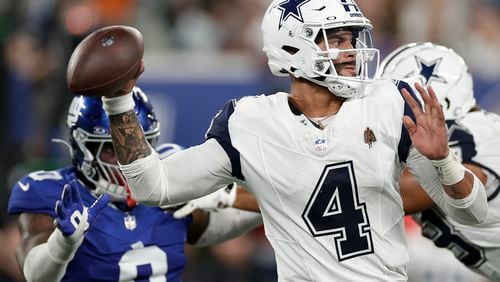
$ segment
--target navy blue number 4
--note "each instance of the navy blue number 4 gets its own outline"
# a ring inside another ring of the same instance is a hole
[[[332,235],[334,239],[338,260],[341,261],[368,254],[373,253],[373,244],[371,231],[365,203],[359,203],[358,191],[352,161],[347,161],[326,166],[302,214],[302,216],[312,235],[315,237]]]

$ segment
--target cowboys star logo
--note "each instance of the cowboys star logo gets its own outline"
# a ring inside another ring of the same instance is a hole
[[[301,6],[310,1],[311,0],[286,0],[277,5],[277,9],[278,9],[282,12],[281,15],[279,25],[279,29],[281,28],[283,24],[290,16],[294,18],[303,23],[304,21],[302,16],[301,7]]]
[[[442,82],[443,83],[447,83],[447,82],[444,77],[443,77],[438,73],[438,69],[441,62],[443,58],[438,58],[430,62],[428,62],[423,59],[419,57],[415,57],[418,66],[420,71],[419,75],[422,80],[423,84],[426,88],[427,87],[434,81]]]

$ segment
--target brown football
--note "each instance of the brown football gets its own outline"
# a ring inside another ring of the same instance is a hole
[[[143,38],[141,32],[132,27],[119,25],[115,25],[102,28],[92,33],[80,42],[73,52],[69,61],[67,69],[67,80],[68,88],[76,94],[90,96],[102,96],[116,92],[135,76],[140,68],[144,50]]]

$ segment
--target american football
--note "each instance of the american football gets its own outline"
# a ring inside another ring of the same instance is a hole
[[[135,76],[140,67],[144,51],[144,47],[143,38],[141,32],[135,28],[121,25],[115,25],[102,28],[88,35],[74,50],[69,61],[67,69],[67,83],[70,90],[76,94],[90,96],[101,96],[116,92]]]

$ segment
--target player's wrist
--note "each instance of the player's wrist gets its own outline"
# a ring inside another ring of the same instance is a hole
[[[103,107],[108,115],[115,115],[127,112],[133,110],[135,106],[135,103],[133,99],[132,91],[127,94],[119,96],[113,97],[102,97],[103,105]]]
[[[459,182],[464,178],[465,174],[465,168],[458,160],[452,150],[448,150],[448,154],[445,158],[436,160],[430,160],[436,171],[443,185],[453,185]]]

